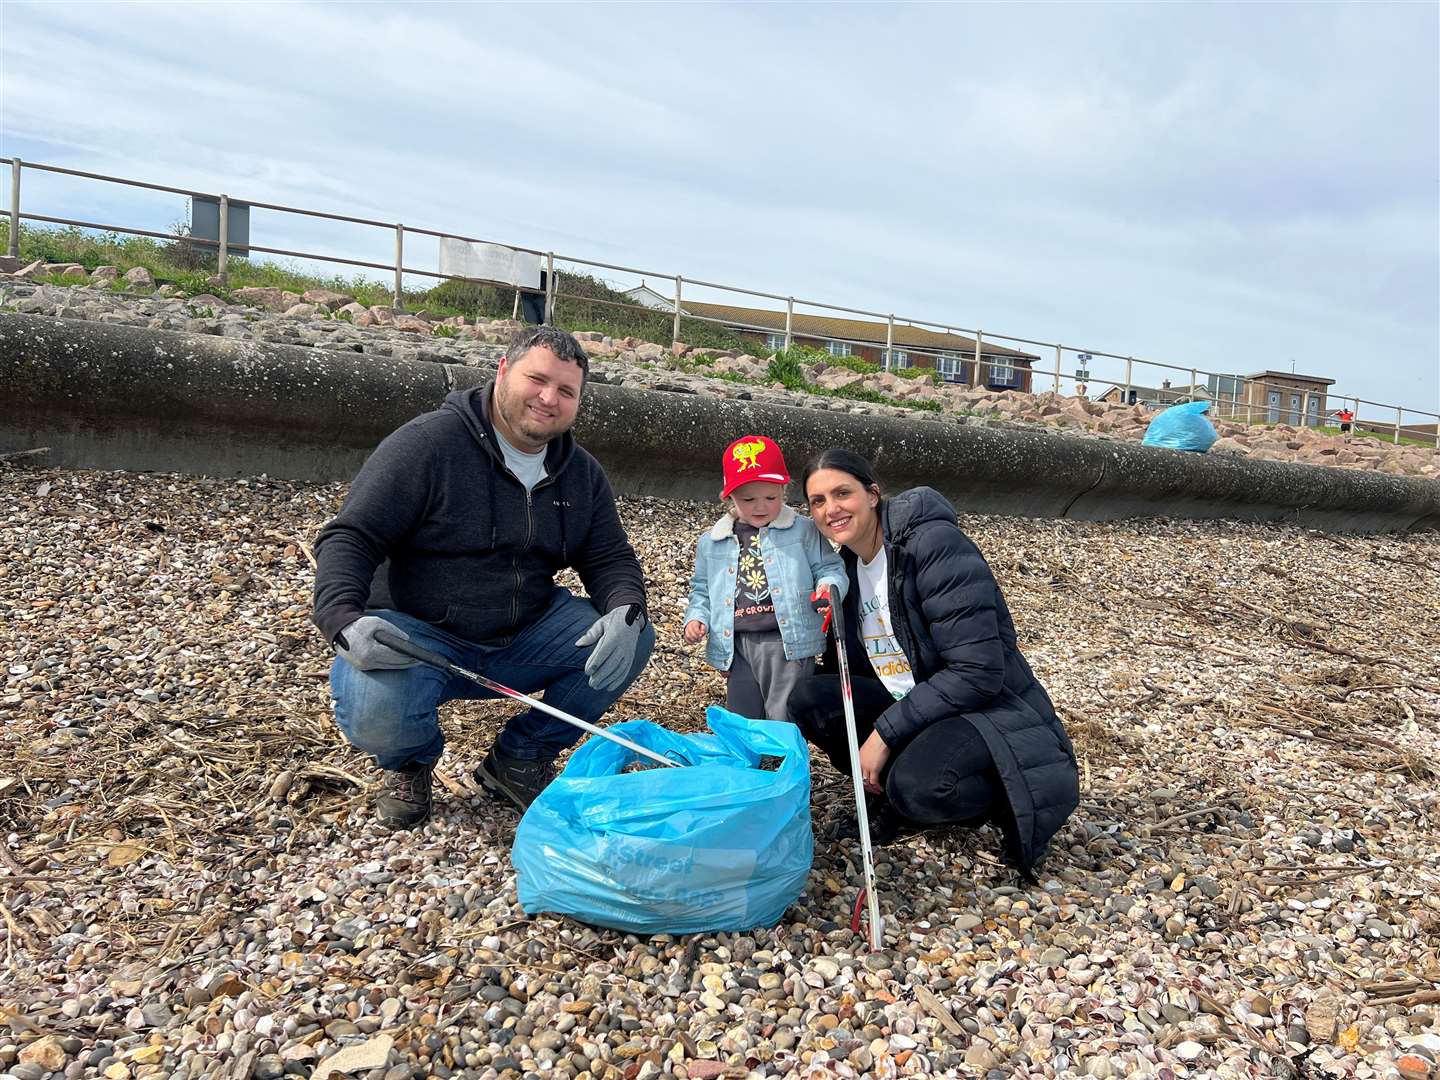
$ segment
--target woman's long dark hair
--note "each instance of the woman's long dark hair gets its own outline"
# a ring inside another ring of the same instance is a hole
[[[826,469],[832,469],[844,472],[855,478],[866,491],[872,490],[881,491],[878,479],[870,462],[860,454],[844,448],[830,448],[809,461],[804,468],[801,479],[801,490],[804,501],[808,504],[808,481],[815,472]]]

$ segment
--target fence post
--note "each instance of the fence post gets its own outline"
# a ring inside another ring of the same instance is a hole
[[[1402,407],[1396,406],[1396,424],[1394,438],[1394,444],[1399,446],[1401,439],[1401,426],[1403,422],[1403,412]]]
[[[392,307],[396,310],[403,310],[403,262],[404,228],[402,224],[396,224],[395,229],[395,270]]]
[[[1189,395],[1192,401],[1194,401],[1196,385],[1198,381],[1198,368],[1191,367],[1191,381],[1189,391]]]
[[[1301,407],[1301,418],[1299,426],[1310,426],[1309,417],[1310,416],[1309,409],[1311,397],[1311,392],[1307,390],[1302,392]]]
[[[552,324],[555,301],[555,280],[553,251],[547,254],[546,286],[543,324],[548,325]]]
[[[675,277],[675,290],[672,335],[672,346],[680,341],[680,331],[682,288],[683,278],[678,273]]]
[[[890,371],[892,364],[894,318],[893,313],[888,316],[887,325],[887,333],[884,359],[883,370]]]
[[[228,287],[228,218],[229,208],[227,195],[221,194],[219,200],[219,242],[217,262],[217,271],[221,287]]]
[[[1061,384],[1062,346],[1058,343],[1055,347],[1055,363],[1054,376],[1055,386],[1054,391],[1057,396],[1060,396]]]
[[[1125,387],[1123,397],[1123,404],[1128,405],[1133,403],[1130,401],[1132,386],[1133,364],[1133,357],[1127,357],[1125,368]]]
[[[972,388],[978,388],[983,385],[981,373],[981,354],[983,333],[977,329],[975,339],[972,379],[971,384]]]
[[[520,288],[516,288],[512,308],[512,321],[518,320],[518,316],[521,296]]]
[[[785,349],[788,353],[792,346],[792,330],[794,301],[793,296],[788,298],[787,303],[785,326]]]
[[[20,187],[22,164],[20,157],[16,156],[12,158],[10,225],[8,241],[8,255],[13,258],[19,258],[20,206]]]

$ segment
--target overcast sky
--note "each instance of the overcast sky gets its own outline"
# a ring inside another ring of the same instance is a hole
[[[786,294],[1219,371],[1296,370],[1336,378],[1338,391],[1440,411],[1440,5],[1422,4],[713,5],[29,4],[6,0],[3,19],[3,152],[49,163],[452,231]],[[25,174],[26,210],[161,228],[185,217],[185,201]],[[392,238],[356,227],[315,227],[256,211],[251,240],[270,246],[310,245],[383,263],[394,255]],[[433,265],[434,253],[418,246],[407,264]]]

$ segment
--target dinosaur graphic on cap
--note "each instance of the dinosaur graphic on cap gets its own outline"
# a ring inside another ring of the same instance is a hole
[[[732,449],[732,457],[739,465],[740,472],[759,466],[758,456],[765,448],[765,442],[757,440],[737,443]]]

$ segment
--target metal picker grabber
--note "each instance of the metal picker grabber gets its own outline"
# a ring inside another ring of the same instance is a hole
[[[525,694],[455,664],[442,655],[415,644],[395,632],[381,629],[375,632],[375,640],[393,650],[418,661],[437,668],[453,676],[464,678],[500,695],[511,698],[581,729],[586,732],[608,740],[661,765],[681,768],[684,764],[665,757],[626,738],[563,711]]]
[[[856,899],[852,919],[852,930],[858,930],[862,902],[866,907],[870,948],[877,951],[883,947],[883,926],[875,884],[872,850],[861,767],[852,692],[852,685],[845,645],[844,623],[840,599],[834,588],[829,586],[829,609],[834,628],[845,721],[860,838],[864,878],[864,886]]]

